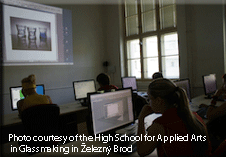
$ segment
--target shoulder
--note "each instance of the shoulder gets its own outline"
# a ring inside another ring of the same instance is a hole
[[[17,104],[18,107],[22,105],[24,103],[24,99],[22,99],[18,101]]]
[[[153,123],[147,130],[148,131],[148,135],[154,136],[157,137],[160,135],[163,136],[165,136],[165,132],[164,127],[162,124],[157,123]]]
[[[118,87],[114,85],[110,85],[110,87],[114,89],[118,89]]]

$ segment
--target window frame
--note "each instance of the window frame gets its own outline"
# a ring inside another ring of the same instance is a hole
[[[122,13],[123,13],[124,40],[124,65],[125,75],[128,76],[129,72],[128,60],[127,55],[128,51],[127,46],[127,42],[133,40],[138,39],[140,42],[140,58],[141,74],[141,78],[137,78],[138,81],[150,81],[153,79],[151,78],[145,78],[144,75],[144,58],[146,58],[147,57],[143,57],[143,38],[154,36],[157,36],[158,58],[159,66],[158,64],[159,70],[160,71],[161,71],[163,70],[162,65],[162,50],[161,39],[162,35],[170,33],[177,33],[178,35],[177,26],[177,15],[175,15],[176,17],[176,26],[166,28],[162,29],[160,27],[160,8],[159,0],[155,0],[155,5],[156,25],[156,29],[157,30],[153,31],[142,33],[142,19],[141,4],[141,0],[137,0],[137,8],[138,14],[137,12],[138,18],[138,34],[127,36],[126,29],[126,15],[125,2],[124,0],[124,4],[122,8],[123,9]],[[179,41],[179,37],[178,39],[178,53],[179,71],[179,77],[177,78],[172,78],[171,80],[179,79],[180,77],[180,60]],[[175,2],[175,10],[177,6],[177,5]]]

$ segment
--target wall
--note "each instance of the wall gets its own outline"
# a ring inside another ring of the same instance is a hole
[[[121,49],[120,45],[123,41],[123,34],[121,28],[122,30],[122,22],[120,16],[121,6],[119,5],[114,4],[112,5],[104,5],[103,8],[104,30],[105,30],[106,50],[105,55],[108,62],[109,60],[109,67],[107,68],[107,72],[111,78],[111,83],[121,88],[121,74],[120,53]]]
[[[185,36],[182,36],[181,39],[182,42],[186,40],[187,46],[181,49],[182,54],[187,52],[188,77],[190,78],[192,84],[193,90],[193,96],[198,96],[196,95],[204,94],[202,79],[202,75],[204,75],[212,73],[216,73],[217,78],[218,88],[220,86],[222,81],[221,78],[224,72],[224,50],[223,27],[223,9],[222,5],[204,4],[205,5],[198,4],[200,5],[186,5],[185,8],[186,29],[184,31],[186,32]],[[182,65],[184,60],[181,60]],[[177,14],[180,15],[180,12]]]
[[[72,10],[73,41],[73,45],[74,65],[36,66],[5,66],[3,70],[3,109],[4,114],[12,113],[10,104],[11,104],[10,100],[9,89],[10,86],[17,86],[21,85],[21,80],[26,77],[30,74],[35,74],[37,78],[37,84],[45,84],[46,94],[50,96],[53,102],[59,105],[75,101],[74,99],[72,82],[77,80],[90,79],[95,79],[99,73],[104,71],[102,64],[102,62],[106,60],[106,56],[104,55],[106,51],[106,40],[104,35],[103,24],[104,22],[102,16],[103,6],[99,5],[60,5],[59,7],[67,9]],[[14,111],[15,113],[18,111]]]

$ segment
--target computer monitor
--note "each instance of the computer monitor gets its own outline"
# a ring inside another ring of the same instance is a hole
[[[96,93],[90,93],[88,94],[89,106],[90,104],[89,109],[91,116],[93,128],[93,133],[94,135],[102,133],[110,133],[115,131],[115,130],[130,124],[134,123],[135,119],[134,118],[134,109],[132,99],[132,92],[131,88],[126,88],[128,89],[120,89],[113,92],[109,92],[100,94]]]
[[[215,93],[217,89],[216,74],[211,74],[207,75],[203,75],[202,77],[204,88],[205,95],[208,96],[205,98],[211,98],[211,96]]]
[[[191,90],[190,86],[190,82],[189,78],[184,78],[186,79],[182,79],[174,81],[174,82],[177,86],[183,88],[186,92],[189,100],[191,103],[191,93],[190,88]]]
[[[10,87],[10,94],[11,104],[11,108],[14,112],[14,110],[18,110],[17,106],[17,102],[22,99],[24,99],[24,95],[22,93],[22,86],[17,86],[15,87]],[[40,85],[36,85],[36,92],[41,95],[44,95],[45,93],[44,85],[42,84],[38,84]]]
[[[137,91],[137,86],[136,77],[134,76],[130,76],[132,77],[123,77],[121,78],[122,86],[123,88],[127,88],[132,87],[133,92],[134,91]]]
[[[94,79],[89,79],[91,80],[85,80],[75,81],[74,80],[73,85],[75,100],[79,100],[86,99],[87,97],[87,93],[94,92],[96,92],[95,81]]]

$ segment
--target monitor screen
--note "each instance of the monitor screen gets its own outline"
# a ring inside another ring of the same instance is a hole
[[[128,125],[134,122],[134,111],[132,99],[132,92],[131,88],[127,88],[129,89],[121,89],[114,92],[110,92],[99,94],[95,93],[89,94],[88,95],[90,103],[90,110],[92,117],[93,131],[94,135],[110,131],[112,131],[118,128],[123,126]]]
[[[208,74],[210,75],[206,75],[202,76],[203,80],[204,89],[205,95],[210,95],[216,92],[217,88],[216,75],[214,74]]]
[[[96,80],[91,79],[93,80],[88,80],[74,81],[73,84],[75,99],[76,100],[87,98],[87,93],[96,92],[95,81]]]
[[[22,86],[18,86],[16,87],[10,87],[10,92],[11,102],[11,106],[12,110],[16,110],[18,109],[17,106],[17,102],[22,99],[24,99],[24,95],[22,93]],[[45,93],[44,85],[42,84],[40,85],[36,85],[36,92],[41,95],[44,95]]]
[[[187,77],[186,79],[182,79],[174,81],[174,82],[177,86],[183,88],[186,92],[189,100],[191,103],[191,96],[190,85],[190,81]]]
[[[132,90],[137,90],[137,86],[136,77],[122,77],[121,79],[122,83],[122,87],[125,88],[133,87],[132,88]]]

